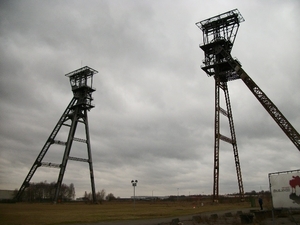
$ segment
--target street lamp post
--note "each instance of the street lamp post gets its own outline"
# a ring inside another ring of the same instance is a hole
[[[137,186],[138,180],[132,180],[131,182],[133,187],[134,195],[134,209],[135,207],[135,187]]]

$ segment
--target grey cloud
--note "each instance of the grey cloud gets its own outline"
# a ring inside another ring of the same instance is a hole
[[[162,195],[177,194],[177,190],[183,194],[212,193],[213,163],[214,107],[214,79],[209,77],[200,69],[204,54],[198,46],[202,41],[202,33],[194,24],[199,21],[235,8],[239,9],[246,20],[241,25],[232,54],[240,60],[245,70],[299,131],[299,100],[297,65],[299,44],[297,40],[299,31],[295,23],[299,17],[297,10],[299,3],[295,1],[276,1],[271,5],[267,2],[253,1],[246,3],[238,1],[225,1],[202,2],[191,0],[183,3],[179,1],[115,1],[79,1],[1,2],[0,13],[0,82],[1,115],[0,142],[0,189],[14,189],[19,187],[53,128],[71,99],[72,94],[68,79],[65,74],[87,64],[100,72],[94,76],[94,102],[96,106],[89,114],[89,118],[96,187],[124,198],[132,195],[130,180],[139,179],[138,190],[139,195]],[[298,166],[299,153],[242,82],[238,80],[228,84],[230,93],[245,190],[268,189],[267,172],[294,169]],[[223,142],[220,154],[221,164],[220,193],[230,193],[238,190],[231,146]],[[77,198],[89,189],[88,167],[83,163],[69,162],[64,183],[75,183]],[[41,168],[33,178],[34,183],[45,180],[51,182],[57,179],[56,170]],[[59,163],[63,149],[53,147],[45,159]],[[74,146],[72,154],[84,156],[80,146]],[[228,133],[227,121],[222,118],[222,131]],[[64,139],[67,131],[62,131],[58,139]]]

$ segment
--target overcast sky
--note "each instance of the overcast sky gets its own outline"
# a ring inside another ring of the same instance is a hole
[[[97,90],[93,93],[95,108],[89,112],[90,131],[96,189],[122,197],[134,195],[130,180],[138,180],[136,195],[166,195],[211,194],[213,189],[214,115],[214,79],[206,75],[200,68],[204,55],[199,46],[202,42],[202,32],[194,23],[236,8],[246,20],[241,25],[231,54],[242,63],[243,68],[276,105],[296,129],[300,130],[299,52],[300,46],[299,38],[300,2],[296,0],[253,0],[249,1],[231,0],[168,0],[156,1],[152,0],[46,1],[27,1],[0,1],[0,123],[0,189],[15,189],[20,187],[33,163],[63,112],[73,97],[68,78],[63,75],[86,65],[100,72],[94,76],[94,85]],[[268,173],[272,172],[299,169],[300,153],[240,79],[228,83],[235,126],[244,187],[245,191],[268,190]],[[232,146],[221,141],[220,154],[220,194],[238,192],[238,188]],[[63,182],[67,184],[74,183],[77,197],[91,191],[88,164],[69,160]],[[57,181],[58,169],[40,167],[32,178],[32,182]],[[62,163],[63,147],[51,145],[44,161]],[[69,155],[87,158],[86,149],[80,150],[74,146]],[[230,132],[225,117],[221,117],[222,131],[225,135]]]

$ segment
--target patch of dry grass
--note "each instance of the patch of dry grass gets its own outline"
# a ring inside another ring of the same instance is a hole
[[[133,202],[107,202],[97,205],[81,203],[65,203],[61,204],[39,203],[34,203],[30,204],[26,203],[6,204],[0,204],[0,225],[48,225],[61,224],[84,223],[89,223],[103,221],[112,221],[144,219],[170,217],[174,217],[184,215],[195,214],[203,212],[217,211],[222,210],[239,209],[249,207],[249,203],[242,203],[220,204],[215,205],[208,203],[203,206],[198,206],[190,202],[155,202],[157,203],[141,202],[137,201],[134,208]]]

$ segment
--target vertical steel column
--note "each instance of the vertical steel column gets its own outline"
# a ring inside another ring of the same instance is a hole
[[[218,201],[219,189],[219,145],[220,141],[219,137],[220,131],[220,100],[219,102],[220,94],[220,79],[217,77],[215,77],[215,126],[214,145],[214,173],[213,196],[213,202]]]
[[[90,141],[89,129],[88,120],[87,111],[85,108],[84,113],[85,130],[86,132],[86,140],[88,156],[88,160],[89,166],[90,176],[91,184],[92,194],[93,202],[96,202],[96,195],[95,186],[94,177],[93,166],[92,157]]]
[[[228,87],[227,82],[224,82],[223,85],[223,89],[224,91],[226,104],[227,108],[227,112],[229,123],[230,130],[231,136],[231,141],[233,148],[234,157],[236,169],[238,183],[240,199],[243,201],[244,199],[244,190],[243,186],[241,169],[240,164],[237,144],[235,131],[234,126],[232,113],[229,95]]]

